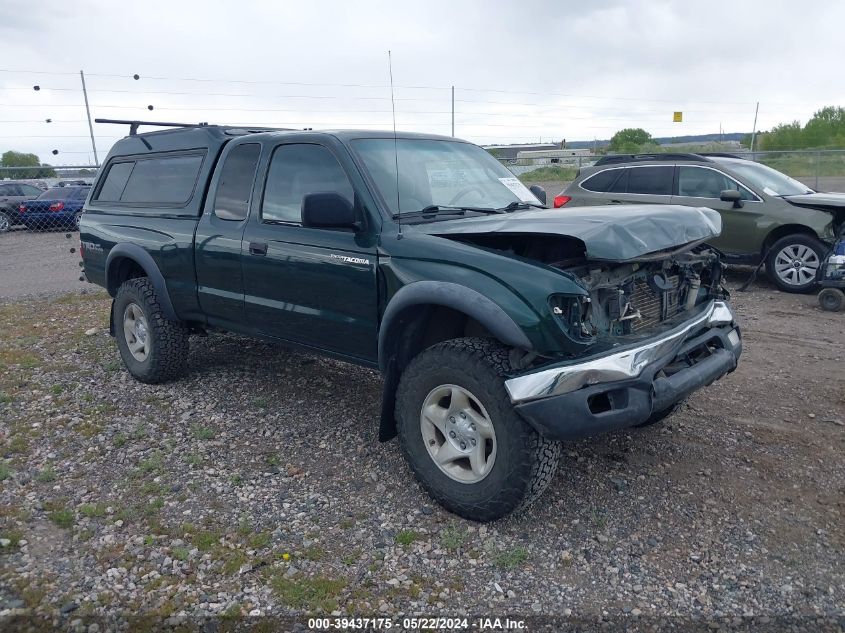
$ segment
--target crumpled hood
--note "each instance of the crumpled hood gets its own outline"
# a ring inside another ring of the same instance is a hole
[[[799,206],[822,207],[833,207],[845,209],[845,193],[839,193],[833,192],[825,193],[817,192],[819,193],[802,194],[789,196],[785,196],[784,199],[791,203]]]
[[[644,205],[616,205],[521,211],[507,214],[482,216],[408,226],[406,230],[447,237],[461,235],[496,233],[515,234],[546,234],[566,236],[581,240],[585,245],[587,258],[614,261],[626,261],[659,251],[676,248],[692,242],[710,239],[721,233],[721,216],[713,209],[673,205]]]

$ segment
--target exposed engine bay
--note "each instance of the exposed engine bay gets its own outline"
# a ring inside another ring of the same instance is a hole
[[[573,276],[588,292],[588,296],[556,295],[552,297],[550,308],[560,319],[561,328],[573,341],[584,344],[603,338],[640,334],[710,299],[727,297],[721,283],[723,269],[717,252],[703,244],[688,244],[673,250],[648,254],[633,260],[620,263],[588,259],[584,242],[577,238],[558,235],[500,233],[455,236],[451,238],[499,251],[524,259],[543,263]]]
[[[692,310],[695,306],[712,298],[722,297],[724,293],[721,287],[722,266],[717,253],[708,248],[699,246],[689,251],[671,254],[665,259],[617,264],[593,262],[586,262],[582,265],[561,267],[557,262],[550,264],[577,276],[589,292],[589,296],[579,300],[567,299],[560,301],[561,305],[552,305],[553,313],[562,315],[569,325],[569,334],[580,340],[606,336],[616,337],[644,332],[681,313]]]

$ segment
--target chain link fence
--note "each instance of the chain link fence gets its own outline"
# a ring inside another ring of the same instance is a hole
[[[96,175],[97,166],[44,166],[40,167],[0,167],[0,234],[23,230],[44,232],[76,230],[85,200]]]

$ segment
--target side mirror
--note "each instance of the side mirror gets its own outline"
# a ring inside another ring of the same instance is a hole
[[[302,226],[316,228],[359,228],[359,223],[352,204],[347,198],[337,193],[313,193],[305,195],[302,202],[301,212]]]
[[[720,200],[724,202],[729,202],[733,203],[733,208],[741,208],[743,205],[741,198],[741,194],[738,190],[732,189],[734,190],[725,190],[721,191],[720,196]]]
[[[530,185],[529,189],[533,195],[539,199],[543,205],[547,205],[547,196],[546,192],[544,188],[538,185]]]

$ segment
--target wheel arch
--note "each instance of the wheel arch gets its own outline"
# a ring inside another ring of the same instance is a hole
[[[763,242],[760,255],[762,259],[766,257],[768,251],[775,242],[787,236],[796,234],[809,236],[815,239],[819,239],[818,233],[813,229],[806,225],[794,223],[780,225],[771,230],[766,236]]]
[[[525,333],[499,305],[480,293],[462,285],[449,282],[419,281],[403,287],[393,296],[382,317],[378,343],[378,361],[385,378],[379,435],[380,441],[387,441],[396,435],[396,423],[394,415],[395,393],[399,378],[407,365],[418,353],[439,342],[470,335],[492,337],[506,345],[528,351],[532,349],[532,345]]]
[[[154,288],[164,316],[171,321],[179,321],[173,306],[164,278],[152,256],[140,246],[130,243],[119,243],[110,250],[106,263],[106,289],[113,298],[116,294],[118,289],[126,280],[138,277],[148,277]]]

